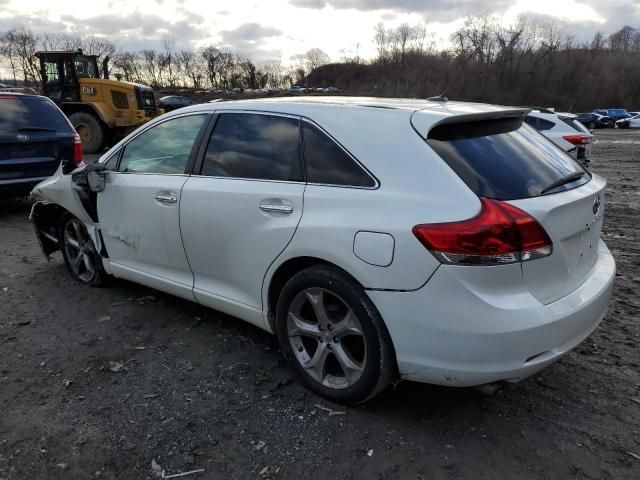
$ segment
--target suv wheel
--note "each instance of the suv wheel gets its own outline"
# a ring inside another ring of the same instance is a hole
[[[306,385],[316,393],[336,403],[357,404],[372,398],[388,386],[394,378],[396,370],[392,344],[387,330],[377,310],[360,285],[343,272],[335,268],[323,266],[315,266],[304,270],[293,276],[285,285],[278,300],[276,316],[276,328],[280,344],[288,360]]]
[[[106,278],[106,274],[103,268],[102,259],[96,250],[85,226],[80,220],[69,214],[65,214],[61,222],[61,227],[59,233],[59,240],[64,260],[71,276],[77,281],[89,286],[99,286],[103,284]]]

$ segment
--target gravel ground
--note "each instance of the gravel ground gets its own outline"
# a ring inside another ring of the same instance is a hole
[[[640,132],[597,131],[592,169],[609,179],[604,236],[617,261],[618,273],[610,311],[600,328],[571,354],[533,378],[490,395],[473,389],[451,389],[403,382],[365,406],[347,409],[325,402],[304,389],[282,361],[276,344],[268,334],[230,317],[131,283],[114,280],[108,288],[90,289],[72,282],[58,253],[48,264],[40,254],[28,217],[29,202],[23,199],[1,203],[0,215],[0,479],[141,479],[205,469],[186,478],[227,479],[276,478],[481,479],[504,478],[535,479],[640,479],[640,361],[638,316],[640,183]]]

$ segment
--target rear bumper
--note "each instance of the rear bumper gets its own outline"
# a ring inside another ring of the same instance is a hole
[[[33,188],[33,187],[48,177],[46,175],[45,177],[27,178],[0,180],[0,197],[27,196]]]
[[[493,288],[450,269],[467,267],[440,267],[429,282],[419,290],[411,292],[368,291],[369,295],[384,318],[393,340],[401,376],[409,380],[451,386],[471,386],[500,381],[519,381],[535,373],[560,358],[588,337],[596,328],[606,313],[615,275],[615,263],[606,245],[601,240],[598,247],[598,259],[585,282],[571,293],[552,303],[544,305],[529,293],[516,276]]]

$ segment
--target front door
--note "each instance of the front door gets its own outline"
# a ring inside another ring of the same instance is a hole
[[[262,320],[262,284],[266,271],[292,238],[303,213],[303,195],[305,187],[302,172],[299,137],[299,118],[270,114],[238,113],[220,113],[208,143],[199,174],[189,178],[183,188],[180,222],[185,249],[194,274],[194,294],[199,302],[256,323]]]
[[[190,157],[195,154],[197,137],[209,115],[203,114],[193,114],[172,118],[148,128],[125,145],[116,170],[107,172],[105,190],[98,195],[97,206],[101,231],[114,275],[147,285],[192,300],[193,277],[184,250],[180,233],[179,214],[183,187],[188,178],[187,167]]]

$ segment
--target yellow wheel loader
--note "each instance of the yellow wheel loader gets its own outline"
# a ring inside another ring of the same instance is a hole
[[[108,64],[109,56],[104,59],[101,78],[96,55],[84,55],[81,49],[76,51],[42,51],[35,54],[40,62],[43,95],[48,97],[60,107],[69,119],[81,138],[84,153],[94,153],[100,151],[111,141],[123,136],[149,120],[164,112],[156,107],[153,91],[148,86],[109,79]]]

